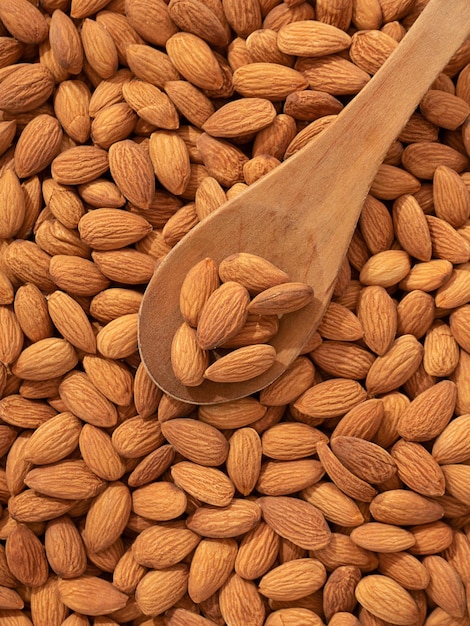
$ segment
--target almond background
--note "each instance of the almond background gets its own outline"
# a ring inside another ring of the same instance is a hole
[[[257,396],[209,407],[188,405],[163,395],[141,364],[137,343],[138,313],[144,290],[157,264],[193,226],[320,134],[371,78],[416,20],[426,0],[0,0],[0,623],[9,626],[344,626],[398,624],[405,626],[470,626],[470,392],[470,40],[465,42],[430,88],[379,169],[336,283],[333,300],[319,328],[290,369]],[[238,348],[244,336],[269,338],[277,327],[275,314],[257,325],[256,314],[250,314],[244,331],[227,347]],[[184,309],[189,320],[198,320],[198,298]],[[209,266],[207,280],[218,286],[217,273]]]

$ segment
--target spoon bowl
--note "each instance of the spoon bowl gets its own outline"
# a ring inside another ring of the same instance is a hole
[[[237,399],[259,391],[282,374],[298,355],[319,324],[331,298],[337,276],[353,234],[364,202],[377,171],[389,148],[436,77],[470,32],[470,2],[466,0],[431,0],[398,47],[373,78],[322,133],[268,174],[199,223],[168,253],[157,268],[144,296],[139,315],[139,349],[148,374],[164,392],[182,401],[197,404],[210,404]],[[199,387],[185,387],[173,374],[170,357],[173,336],[183,320],[179,308],[179,291],[187,272],[203,258],[210,257],[218,263],[224,258],[238,252],[248,252],[266,258],[287,273],[293,281],[305,282],[313,287],[314,299],[308,306],[281,318],[279,331],[270,342],[276,348],[277,358],[269,370],[253,379],[236,383],[219,383],[204,381]]]

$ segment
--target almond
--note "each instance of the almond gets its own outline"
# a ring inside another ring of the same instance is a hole
[[[313,291],[312,287],[304,283],[296,282],[287,282],[267,289],[261,292],[253,298],[248,307],[248,312],[252,314],[269,315],[281,315],[295,311],[304,307],[313,299]]]
[[[326,472],[339,489],[352,498],[365,502],[369,502],[373,499],[377,492],[369,483],[358,477],[354,474],[344,465],[340,461],[325,442],[319,442],[317,446],[317,453],[322,464]]]
[[[136,242],[141,239],[151,230],[151,226],[143,217],[129,212],[111,208],[107,209],[104,208],[91,211],[83,216],[78,224],[78,228],[82,239],[91,247],[96,250],[111,250],[120,248]]]
[[[66,499],[79,499],[92,497],[104,491],[106,483],[88,469],[84,461],[69,459],[37,468],[32,469],[25,477],[25,482],[29,487],[46,495]]]
[[[15,152],[15,170],[20,178],[25,178],[33,175],[41,171],[50,164],[57,155],[59,151],[63,134],[60,124],[57,119],[47,114],[35,116],[24,128],[16,145]]]
[[[166,439],[175,447],[177,451],[188,459],[196,463],[207,466],[218,466],[225,462],[228,452],[229,447],[227,442],[222,433],[212,426],[193,419],[177,418],[162,423],[162,432]]]
[[[92,472],[104,480],[109,481],[117,480],[122,477],[126,470],[126,465],[112,444],[111,437],[102,429],[91,424],[85,424],[81,430],[79,438],[79,446],[81,454],[85,462]]]
[[[466,611],[466,607],[465,590],[464,585],[458,573],[451,564],[446,561],[442,556],[434,555],[430,555],[423,558],[423,564],[430,574],[430,582],[426,589],[429,596],[434,602],[450,615],[457,618],[463,617]]]
[[[429,583],[430,576],[423,564],[415,557],[410,554],[406,551],[383,553],[379,554],[379,565],[378,569],[380,573],[389,577],[395,580],[406,589],[413,590],[425,589]]]
[[[138,115],[141,119],[154,126],[166,129],[174,129],[179,127],[179,120],[177,112],[173,104],[167,94],[154,85],[138,79],[133,79],[123,85],[122,91],[124,98],[129,105]]]
[[[120,190],[126,198],[138,207],[144,208],[149,208],[155,191],[155,178],[151,162],[147,152],[140,146],[131,140],[124,140],[114,143],[109,150],[109,165],[112,176]]]
[[[118,56],[116,48],[112,38],[103,26],[94,20],[88,18],[83,20],[82,26],[80,31],[81,41],[86,59],[97,74],[104,79],[110,78],[114,74],[118,67]]]
[[[239,382],[253,378],[263,373],[269,369],[274,362],[276,357],[276,352],[274,347],[264,344],[257,344],[257,345],[241,347],[226,355],[217,360],[204,371],[204,378],[217,382]]]
[[[305,558],[291,560],[276,567],[262,577],[259,583],[259,590],[265,596],[273,600],[288,601],[296,600],[316,591],[322,587],[326,580],[327,576],[326,570],[323,564],[315,558]]]
[[[319,57],[305,57],[298,60],[295,66],[296,69],[303,74],[311,89],[325,91],[335,96],[340,95],[355,94],[361,90],[370,79],[370,75],[365,71],[357,66],[349,60],[337,54],[332,54]]]
[[[265,607],[262,599],[254,583],[246,580],[234,573],[228,580],[221,589],[219,596],[220,610],[224,619],[228,623],[238,624],[247,623],[253,624],[253,626],[263,626],[265,615]]]
[[[370,508],[370,512],[377,521],[402,526],[424,524],[439,520],[444,514],[443,508],[437,503],[435,503],[416,493],[405,489],[393,489],[379,494],[371,501]]]
[[[109,582],[103,579],[93,576],[84,575],[67,580],[63,579],[59,580],[58,587],[59,597],[64,604],[74,611],[87,615],[106,615],[124,607],[128,600],[128,596],[120,592]]]
[[[76,449],[78,442],[82,424],[76,416],[68,412],[64,412],[52,417],[35,430],[28,442],[26,454],[28,460],[37,465],[42,465],[56,462],[63,459]]]
[[[321,511],[327,520],[336,524],[349,527],[354,527],[359,526],[364,522],[364,518],[360,510],[354,500],[341,491],[333,482],[319,481],[301,491],[301,497]]]
[[[263,404],[271,406],[282,406],[295,400],[313,384],[315,369],[308,358],[300,356],[294,361],[278,379],[263,389],[260,394],[260,400]]]
[[[174,519],[178,517],[186,510],[187,500],[185,493],[172,483],[164,481],[160,481],[143,486],[135,490],[132,494],[132,510],[139,515],[155,521],[164,521]]]
[[[59,394],[67,409],[84,421],[92,424],[96,426],[114,426],[117,422],[117,414],[115,406],[96,388],[85,373],[78,371],[73,371],[62,381],[59,387]]]
[[[357,382],[343,378],[335,378],[315,384],[304,392],[297,400],[293,406],[301,412],[315,418],[321,418],[321,419],[338,417],[343,415],[366,398],[366,392],[362,386]]]
[[[414,536],[408,531],[395,525],[376,522],[369,522],[353,529],[350,536],[353,541],[365,549],[380,553],[397,552],[408,548],[414,545],[415,541]]]
[[[287,274],[264,258],[248,253],[238,253],[229,256],[222,260],[219,266],[219,274],[223,282],[234,281],[239,283],[246,287],[251,294],[255,294],[282,283],[289,282],[289,278]]]
[[[410,593],[394,580],[386,576],[373,574],[364,577],[359,581],[355,591],[356,597],[361,606],[380,619],[387,621],[394,619],[396,624],[409,624],[418,622],[418,608]]]
[[[195,602],[203,602],[213,595],[225,582],[233,570],[235,559],[237,552],[237,546],[234,539],[216,539],[204,538],[199,544],[194,553],[189,572],[188,587],[188,592],[191,599]],[[210,567],[206,566],[210,563]]]
[[[53,13],[51,18],[49,34],[49,39],[52,51],[60,66],[72,74],[79,74],[83,66],[83,49],[79,33],[72,19],[60,9],[56,9]]]
[[[132,554],[137,563],[143,566],[158,569],[162,569],[175,565],[181,561],[192,551],[197,547],[201,540],[199,536],[187,529],[184,525],[179,522],[172,522],[167,525],[161,524],[155,524],[144,530],[137,536],[135,541],[132,545]],[[191,572],[189,581],[191,581]]]
[[[94,499],[86,516],[84,532],[87,548],[92,551],[97,552],[109,548],[121,535],[127,523],[131,509],[131,495],[129,490],[125,484],[121,482],[114,482],[109,484],[105,490]],[[113,510],[113,516],[109,515],[109,510]]]
[[[58,338],[50,337],[38,341],[24,350],[14,364],[15,374],[27,380],[45,380],[60,376],[71,370],[77,364],[78,358],[74,348],[67,340]]]
[[[238,491],[245,496],[252,492],[257,482],[261,468],[262,451],[260,438],[256,431],[252,428],[240,428],[233,433],[229,440],[229,449],[226,464],[228,475]]]
[[[372,75],[376,73],[397,46],[397,41],[382,31],[374,29],[363,31],[358,31],[352,36],[350,50],[351,60],[361,69]]]
[[[13,170],[6,170],[0,178],[0,200],[1,204],[0,215],[0,236],[5,239],[9,239],[18,233],[23,223],[25,216],[25,198],[24,193],[17,176]]]
[[[318,328],[318,331],[323,338],[338,341],[354,341],[362,338],[363,334],[363,329],[361,324],[355,314],[346,307],[335,302],[330,302]]]
[[[425,215],[423,211],[415,197],[409,194],[405,194],[404,196],[400,196],[394,203],[393,208],[393,222],[397,238],[401,245],[409,255],[425,262],[430,262],[432,253],[432,241]]]
[[[52,74],[45,65],[38,63],[32,64],[25,64],[16,68],[12,66],[12,73],[2,80],[2,93],[0,97],[0,108],[8,111],[12,113],[19,113],[28,112],[45,103],[52,93],[54,86],[54,79]]]
[[[262,464],[256,487],[258,492],[264,495],[273,496],[289,495],[299,491],[317,482],[324,475],[324,470],[322,466],[318,461],[310,459],[301,459],[290,461],[268,461]]]
[[[452,274],[452,263],[443,259],[435,259],[424,263],[418,263],[412,267],[409,273],[400,283],[400,288],[409,291],[416,289],[420,289],[423,291],[433,291],[446,283]]]
[[[444,165],[443,165],[437,167],[433,179],[433,197],[436,214],[437,217],[446,220],[454,229],[464,225],[470,214],[470,198],[469,193],[464,182],[456,171]]]
[[[395,340],[389,350],[384,354],[376,359],[369,370],[366,380],[366,388],[371,393],[385,393],[398,388],[415,373],[421,362],[423,354],[423,348],[413,335],[403,335]]]
[[[126,419],[112,432],[112,444],[122,458],[133,459],[141,457],[153,451],[161,445],[164,441],[161,424],[154,415],[144,418],[140,415],[136,415]]]
[[[285,53],[303,57],[313,57],[334,54],[350,46],[351,39],[345,32],[332,25],[312,20],[304,20],[285,25],[279,30],[277,44],[280,50]]]
[[[307,502],[285,496],[274,497],[265,495],[257,500],[262,512],[263,517],[267,524],[278,534],[304,549],[315,550],[325,547],[330,540],[331,533],[321,512]]]
[[[398,429],[400,434],[407,439],[414,441],[426,441],[435,437],[441,433],[449,422],[454,411],[457,394],[457,390],[454,383],[450,381],[441,381],[434,386],[418,395],[404,412],[400,418],[398,425]]]
[[[306,88],[308,83],[302,74],[294,69],[278,63],[271,63],[259,62],[244,65],[235,70],[233,77],[233,85],[237,92],[246,98],[258,98],[270,100],[274,102],[284,100],[289,94]]]
[[[222,344],[238,332],[243,326],[248,315],[249,293],[243,286],[233,281],[229,281],[223,284],[214,291],[206,301],[200,313],[197,331],[197,340],[202,349],[214,348]]]
[[[48,577],[48,565],[45,552],[44,547],[38,538],[29,527],[24,524],[17,524],[7,539],[5,547],[6,561],[11,572],[21,583],[30,587],[37,587],[45,583]]]
[[[201,348],[197,339],[196,330],[190,326],[185,321],[176,331],[173,337],[171,348],[171,363],[175,376],[186,386],[199,386],[203,381],[209,365],[209,353]]]
[[[34,6],[24,0],[20,0],[17,4],[13,5],[4,0],[0,5],[0,18],[5,26],[14,38],[25,44],[37,44],[44,40],[48,34],[48,26],[44,15]]]
[[[244,98],[230,102],[223,106],[210,116],[203,124],[202,129],[211,136],[227,138],[234,137],[259,131],[269,125],[274,119],[276,115],[276,111],[273,105],[268,99],[258,98]]]
[[[437,462],[425,448],[419,444],[411,441],[400,440],[392,447],[391,454],[397,465],[398,475],[402,481],[414,491],[422,495],[434,497],[443,495],[445,490],[445,478]]]
[[[220,88],[223,84],[223,76],[222,71],[216,57],[206,42],[199,37],[191,33],[185,32],[178,32],[170,37],[166,43],[167,52],[171,60],[181,75],[194,85],[203,89],[214,90]]]
[[[265,522],[260,522],[257,526],[243,537],[239,547],[235,562],[235,570],[240,577],[250,580],[253,580],[260,577],[268,572],[275,561],[280,547],[280,538]]]
[[[51,167],[52,177],[59,183],[67,185],[72,185],[83,184],[94,180],[107,171],[109,166],[108,159],[108,154],[103,150],[97,147],[84,145],[70,148],[60,153],[52,162]]]
[[[391,455],[378,445],[360,438],[348,436],[337,435],[331,441],[330,445],[334,453],[347,468],[359,477],[370,483],[379,483],[384,482],[392,477],[396,471],[396,465]]]
[[[91,125],[91,120],[89,114],[89,105],[91,98],[91,94],[87,85],[83,82],[79,80],[70,80],[61,82],[55,94],[54,109],[56,115],[67,134],[78,143],[85,143],[88,139],[90,135]]]
[[[338,614],[344,618],[344,626],[347,626],[346,616],[351,615],[348,611],[353,611],[356,605],[355,588],[361,577],[361,572],[359,568],[355,566],[341,566],[331,573],[327,580],[323,591],[325,616],[331,620],[334,626],[334,616]],[[341,618],[338,625],[341,626]]]
[[[235,490],[234,486],[224,473],[214,468],[207,467],[186,461],[182,461],[173,465],[171,469],[171,475],[175,482],[175,484],[198,500],[214,506],[227,506],[232,500]]]
[[[187,526],[194,532],[204,537],[215,538],[227,538],[240,536],[249,531],[259,522],[261,515],[261,510],[257,504],[248,500],[234,498],[229,505],[224,507],[202,506],[189,516],[187,520]]]
[[[467,427],[470,422],[470,415],[462,415],[451,420],[447,426],[442,430],[433,443],[432,453],[433,458],[440,464],[454,464],[464,461],[470,457],[467,450],[470,450],[470,441],[467,432]]]

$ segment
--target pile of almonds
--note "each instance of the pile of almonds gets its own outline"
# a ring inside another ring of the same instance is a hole
[[[316,334],[285,374],[260,393],[241,400],[199,407],[173,400],[154,387],[141,363],[137,347],[137,321],[142,295],[157,263],[196,223],[286,159],[329,125],[386,60],[428,0],[104,0],[0,0],[0,569],[0,623],[4,626],[390,626],[470,626],[470,39],[454,55],[390,149],[372,185],[329,306]]]
[[[276,358],[276,349],[268,343],[277,333],[281,316],[305,307],[313,298],[313,288],[302,282],[292,282],[287,274],[279,268],[260,256],[244,252],[231,255],[223,259],[219,265],[211,258],[205,258],[190,269],[184,279],[180,291],[180,311],[184,321],[178,328],[173,338],[171,348],[171,365],[176,376],[185,386],[199,386],[205,379],[223,383],[249,380],[267,371],[273,364]]]

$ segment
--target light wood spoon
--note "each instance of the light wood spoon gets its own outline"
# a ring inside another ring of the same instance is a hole
[[[397,48],[373,78],[345,108],[331,125],[306,146],[252,186],[211,214],[189,232],[166,256],[156,270],[143,298],[139,322],[139,345],[141,356],[150,376],[160,388],[173,397],[190,403],[209,404],[241,398],[260,390],[279,376],[294,360],[317,327],[330,300],[338,272],[350,242],[366,196],[384,156],[434,80],[470,32],[470,0],[431,0]],[[170,360],[171,340],[182,319],[179,309],[179,293],[182,282],[189,269],[203,258],[212,257],[217,263],[228,255],[241,251],[261,255],[288,273],[292,280],[306,282],[314,288],[315,299],[308,307],[282,317],[279,332],[271,342],[277,350],[277,360],[265,374],[245,382],[223,384],[207,381],[197,387],[185,387],[174,376]]]

